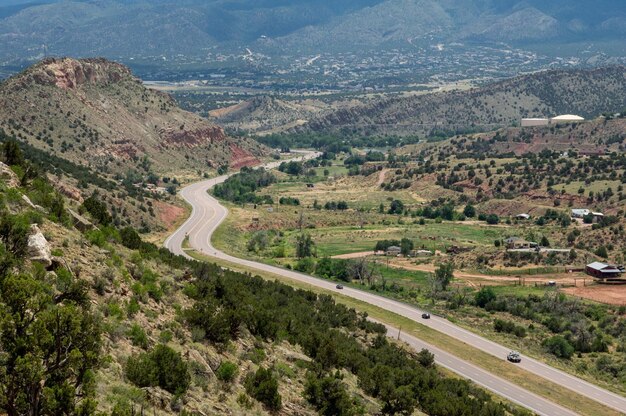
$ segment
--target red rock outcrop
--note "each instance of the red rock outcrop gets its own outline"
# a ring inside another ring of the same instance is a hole
[[[193,148],[200,145],[213,144],[221,142],[225,140],[226,136],[222,128],[217,126],[214,126],[192,130],[181,130],[165,129],[159,132],[163,140],[163,144],[167,147],[171,146]]]

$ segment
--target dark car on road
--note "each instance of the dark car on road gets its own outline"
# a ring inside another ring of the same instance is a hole
[[[521,356],[519,352],[515,351],[511,351],[507,356],[507,360],[510,362],[517,363],[521,362]]]
[[[429,313],[423,313],[422,316],[423,319],[430,319],[430,317],[431,317]]]
[[[343,289],[343,285],[339,284],[337,284],[336,287],[336,289]]]

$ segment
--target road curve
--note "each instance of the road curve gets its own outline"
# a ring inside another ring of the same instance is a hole
[[[209,189],[227,179],[228,174],[189,185],[182,189],[180,194],[192,207],[192,213],[188,220],[165,241],[164,246],[174,253],[189,257],[182,248],[184,240],[188,236],[190,246],[202,254],[231,262],[257,270],[272,273],[328,290],[336,290],[335,283],[290,270],[231,256],[214,248],[211,242],[212,234],[227,216],[228,210],[208,193]],[[452,355],[438,348],[409,335],[401,335],[401,339],[417,349],[426,348],[434,352],[437,363],[511,401],[519,404],[539,414],[552,416],[565,415],[577,414]],[[429,320],[421,320],[422,310],[395,300],[352,288],[347,287],[342,290],[342,294],[377,306],[418,322],[501,359],[505,358],[510,349],[473,333],[451,323],[443,318],[434,316]],[[528,371],[625,414],[626,414],[626,398],[608,391],[590,383],[533,359],[524,357],[520,364],[515,364]],[[317,157],[316,153],[309,152],[298,158],[299,160]],[[277,167],[280,162],[273,162],[264,166],[268,169]],[[390,334],[397,333],[397,329],[389,327]]]

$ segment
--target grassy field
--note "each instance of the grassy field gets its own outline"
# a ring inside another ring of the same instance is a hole
[[[423,248],[433,251],[438,250],[444,252],[449,246],[484,247],[492,247],[494,240],[504,238],[511,230],[505,227],[493,227],[471,223],[461,223],[428,221],[425,225],[420,225],[412,218],[400,218],[404,224],[398,224],[398,218],[387,215],[369,214],[369,222],[382,217],[379,223],[364,225],[362,228],[356,225],[340,226],[323,226],[323,221],[333,221],[337,223],[358,221],[357,216],[362,214],[351,212],[331,212],[312,210],[301,210],[308,224],[313,224],[315,228],[307,227],[306,231],[310,234],[316,244],[318,257],[331,256],[373,250],[378,240],[410,238],[414,243],[416,248]],[[279,216],[283,226],[279,228],[284,232],[285,239],[292,243],[299,231],[294,229],[300,210],[296,207],[281,207],[271,213],[261,210],[254,212],[246,211],[233,205],[229,206],[232,214],[217,231],[214,237],[217,245],[245,254],[245,245],[257,229],[251,227],[245,228],[249,217],[257,215],[260,224],[259,229],[277,229],[272,226],[265,226],[264,222],[271,223]],[[288,250],[287,256],[292,255]]]
[[[255,274],[267,279],[281,281],[295,287],[330,295],[339,302],[363,312],[367,312],[369,316],[380,321],[398,328],[402,328],[403,332],[410,334],[455,355],[496,375],[512,382],[534,393],[553,401],[582,415],[618,415],[619,413],[596,402],[562,387],[558,384],[534,375],[508,363],[503,360],[473,348],[464,343],[409,319],[400,316],[370,304],[356,300],[336,292],[323,290],[313,286],[270,273],[260,273],[242,266],[202,256],[196,253],[189,253],[200,260],[214,262],[234,270]]]
[[[612,188],[614,192],[622,183],[618,180],[613,181],[594,181],[588,185],[583,181],[571,182],[567,184],[558,184],[553,187],[555,190],[560,191],[565,190],[566,193],[574,195],[577,195],[580,188],[583,188],[585,191],[584,195],[588,195],[591,190],[595,193],[604,191],[609,188]]]
[[[377,241],[387,239],[397,239],[408,238],[412,240],[416,247],[424,248],[432,251],[437,250],[443,251],[452,245],[465,246],[474,246],[479,245],[492,246],[494,240],[502,238],[508,230],[502,227],[490,227],[482,225],[446,222],[438,223],[431,221],[424,225],[415,224],[413,219],[409,218],[404,220],[411,223],[402,225],[396,224],[385,225],[381,224],[367,226],[362,229],[358,227],[337,227],[309,230],[318,248],[318,252],[322,255],[332,256],[354,252],[373,250]]]

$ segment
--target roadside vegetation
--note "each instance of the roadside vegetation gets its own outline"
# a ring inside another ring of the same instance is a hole
[[[560,164],[570,173],[572,168],[592,173],[591,183],[620,178],[625,173],[618,159],[592,158],[578,165],[554,153],[545,151],[537,156],[492,155],[492,160],[479,155],[440,154],[431,149],[416,157],[376,151],[341,153],[328,152],[315,162],[327,169],[345,168],[342,174],[330,178],[310,165],[289,163],[276,173],[278,181],[262,191],[273,198],[297,199],[300,203],[290,209],[267,205],[231,207],[231,216],[214,237],[217,246],[234,254],[305,272],[426,307],[474,331],[616,391],[625,392],[626,352],[622,345],[626,309],[582,300],[567,295],[580,289],[593,290],[593,281],[578,270],[594,260],[622,262],[624,211],[619,209],[622,191],[621,185],[581,197],[577,187],[573,195],[554,191]],[[606,214],[598,222],[589,218],[571,220],[570,208],[590,205]],[[533,242],[547,250],[508,250],[510,236]],[[608,162],[615,173],[600,174],[600,168]],[[400,249],[395,255],[383,255],[392,245]],[[541,195],[540,203],[529,201],[527,195]],[[530,211],[529,219],[516,217]],[[444,150],[455,140],[443,143]],[[306,251],[300,248],[306,240]]]
[[[0,323],[3,329],[0,344],[2,368],[0,375],[0,409],[8,414],[47,414],[51,413],[135,415],[140,409],[162,413],[194,413],[235,407],[242,412],[271,413],[287,407],[324,414],[411,414],[416,411],[437,415],[487,414],[492,415],[526,415],[524,411],[497,401],[472,383],[456,379],[437,368],[429,351],[414,353],[386,337],[384,326],[368,321],[367,316],[335,302],[332,298],[180,257],[143,240],[134,228],[116,228],[106,203],[94,197],[83,202],[84,213],[98,226],[79,232],[66,214],[67,207],[79,208],[54,191],[44,175],[34,172],[28,181],[15,184],[0,183]],[[28,240],[35,224],[43,230],[41,241],[53,253],[50,258],[34,258]],[[3,146],[2,160],[10,163],[12,172],[27,171],[30,162],[11,146]],[[305,236],[299,240],[299,253],[304,259],[314,254],[313,241]],[[33,208],[23,201],[24,193],[47,204]]]

